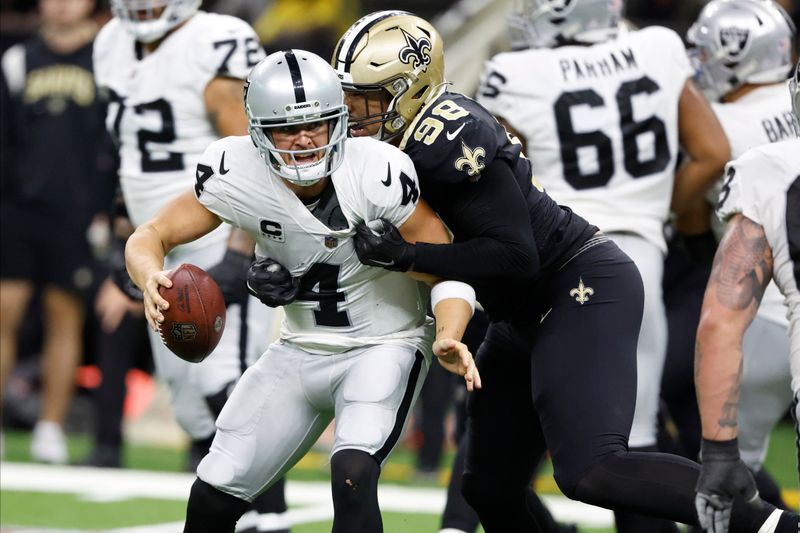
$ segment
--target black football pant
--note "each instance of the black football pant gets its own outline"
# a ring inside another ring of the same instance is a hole
[[[508,533],[537,531],[541,529],[526,506],[526,488],[532,476],[544,437],[553,459],[555,480],[567,497],[608,508],[650,515],[690,524],[698,524],[694,508],[694,490],[700,467],[692,461],[668,454],[628,452],[627,441],[632,422],[636,392],[636,350],[643,305],[643,289],[636,265],[611,242],[604,242],[585,251],[544,281],[535,302],[540,306],[523,318],[492,323],[477,358],[484,388],[472,394],[468,406],[470,418],[468,453],[462,489],[467,500],[478,513],[486,533]],[[759,519],[741,505],[735,505],[731,531],[749,531]]]

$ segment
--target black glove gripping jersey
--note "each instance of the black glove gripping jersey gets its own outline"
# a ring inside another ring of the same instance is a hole
[[[514,312],[519,300],[508,295],[520,293],[520,281],[530,283],[556,270],[566,261],[598,230],[568,208],[558,205],[536,184],[530,162],[521,153],[521,145],[478,103],[458,93],[443,92],[421,111],[409,128],[400,146],[412,159],[417,170],[423,196],[453,232],[455,243],[448,245],[416,244],[415,270],[471,283],[476,288],[478,299],[494,320]]]

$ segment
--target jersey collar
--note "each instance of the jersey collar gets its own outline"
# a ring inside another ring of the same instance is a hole
[[[399,149],[404,151],[411,134],[415,129],[417,124],[427,110],[447,89],[447,83],[441,85],[441,87],[435,91],[431,97],[420,109],[410,124],[408,125],[399,145]]]

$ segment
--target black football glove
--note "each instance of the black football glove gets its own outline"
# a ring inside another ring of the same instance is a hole
[[[232,304],[238,304],[243,305],[246,301],[248,297],[247,282],[247,273],[253,258],[251,255],[242,253],[231,249],[227,249],[221,261],[207,271],[220,288],[223,295],[226,307]]]
[[[126,242],[123,238],[113,237],[111,243],[109,257],[109,269],[110,278],[117,287],[130,298],[135,301],[143,302],[143,292],[134,284],[129,275],[126,268],[124,251]]]
[[[701,527],[708,533],[728,533],[734,496],[741,496],[751,505],[760,506],[761,502],[752,473],[740,459],[737,438],[727,441],[710,441],[703,438],[701,452],[701,471],[696,487],[695,506]]]
[[[410,269],[415,259],[415,250],[414,245],[407,243],[400,234],[399,230],[391,223],[383,218],[367,223],[361,223],[356,226],[356,233],[354,237],[354,244],[359,260],[366,265],[380,267],[390,270],[404,272]]]
[[[294,278],[288,270],[275,260],[268,258],[262,258],[252,263],[247,274],[247,289],[263,303],[270,307],[278,307],[292,303],[297,298],[300,288],[300,278]]]

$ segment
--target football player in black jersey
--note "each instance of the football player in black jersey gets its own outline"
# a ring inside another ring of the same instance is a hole
[[[636,350],[643,305],[642,280],[633,262],[592,225],[566,207],[559,206],[536,184],[529,161],[521,153],[520,146],[483,107],[463,95],[448,90],[444,78],[443,42],[436,31],[427,21],[403,11],[382,11],[361,18],[341,37],[332,61],[347,93],[353,136],[372,135],[395,144],[409,154],[417,167],[422,194],[455,235],[452,245],[407,244],[391,224],[359,226],[356,246],[361,262],[394,270],[412,270],[470,282],[492,322],[477,357],[484,388],[471,396],[468,455],[462,485],[466,500],[476,509],[487,532],[536,531],[540,528],[526,506],[527,490],[543,438],[552,454],[555,478],[564,495],[595,505],[662,517],[689,524],[699,524],[692,500],[699,471],[697,463],[669,454],[629,452],[627,442],[633,416],[636,388]],[[730,531],[757,531],[773,510],[765,501],[748,505],[743,499],[735,501]],[[783,515],[775,531],[797,531],[797,515]]]

